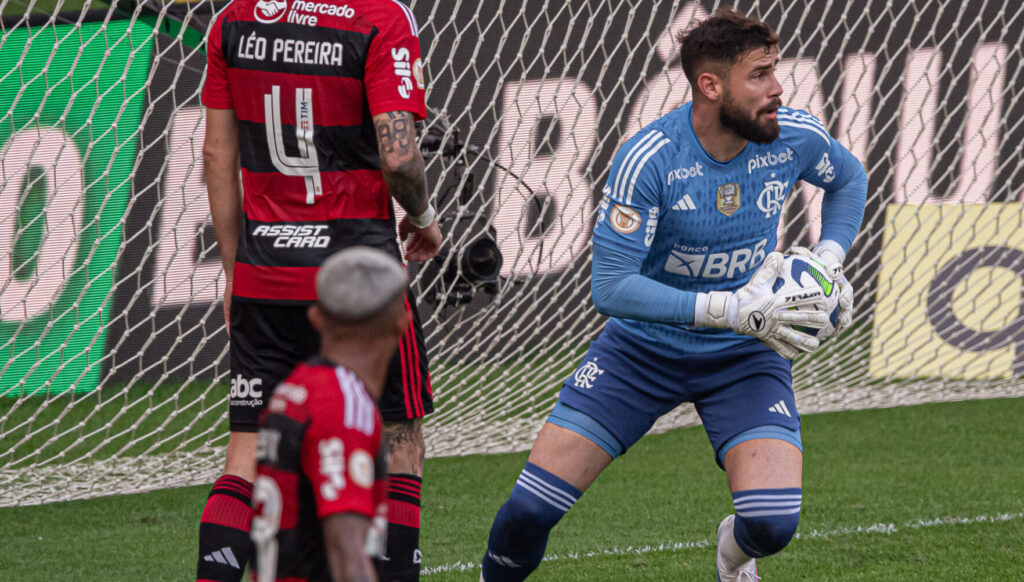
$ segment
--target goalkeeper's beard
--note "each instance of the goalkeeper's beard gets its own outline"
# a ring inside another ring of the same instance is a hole
[[[769,119],[763,124],[756,121],[760,114],[769,112],[781,106],[781,100],[775,99],[769,107],[757,111],[751,120],[745,112],[737,106],[730,93],[726,91],[723,97],[722,106],[719,111],[719,119],[721,124],[741,138],[759,144],[771,143],[778,138],[780,128],[776,119]]]

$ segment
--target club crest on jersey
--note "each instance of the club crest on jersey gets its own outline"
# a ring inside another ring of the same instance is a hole
[[[741,203],[740,194],[740,187],[738,183],[727,183],[717,187],[717,199],[716,208],[727,217],[731,217],[739,208]]]
[[[257,21],[263,23],[268,24],[277,22],[283,17],[287,10],[287,0],[259,0],[255,5],[254,12],[254,16]]]
[[[617,231],[623,234],[629,234],[635,231],[639,228],[641,221],[639,213],[635,209],[620,205],[615,205],[610,214],[610,218],[611,226]]]
[[[782,181],[774,179],[764,182],[764,187],[758,197],[757,203],[758,207],[764,214],[766,218],[770,218],[781,211],[783,202],[789,187],[789,181]],[[771,178],[775,178],[777,174],[771,173]]]

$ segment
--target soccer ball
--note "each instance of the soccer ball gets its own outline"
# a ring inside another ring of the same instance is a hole
[[[823,341],[833,335],[839,318],[839,287],[829,276],[822,265],[807,257],[800,255],[786,255],[779,276],[773,285],[773,293],[781,290],[790,291],[796,291],[813,286],[819,287],[825,293],[822,302],[813,307],[829,313],[829,319],[824,328],[818,329],[801,326],[793,326],[797,330],[818,338]],[[811,309],[807,307],[794,307],[791,309]]]

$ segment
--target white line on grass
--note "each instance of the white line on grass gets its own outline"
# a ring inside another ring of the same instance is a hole
[[[982,515],[971,517],[948,517],[914,520],[898,526],[893,523],[878,523],[867,526],[850,526],[827,530],[814,530],[804,533],[795,534],[796,538],[818,539],[835,536],[879,533],[888,535],[897,533],[902,529],[918,529],[949,525],[958,525],[978,523],[992,523],[1012,521],[1024,518],[1024,512],[1016,513],[999,513],[992,515]],[[698,541],[665,543],[655,545],[616,547],[606,549],[546,555],[542,561],[552,561],[582,559],[598,556],[635,555],[659,552],[670,552],[708,547],[713,544],[709,539],[703,539]],[[454,571],[461,572],[479,570],[481,564],[459,561],[443,565],[423,568],[422,575],[428,575]]]

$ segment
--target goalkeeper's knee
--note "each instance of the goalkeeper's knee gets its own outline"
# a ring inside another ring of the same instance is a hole
[[[765,557],[779,552],[789,543],[796,531],[799,519],[802,491],[799,487],[786,489],[761,489],[740,491],[733,493],[736,516],[734,527],[734,536],[737,543],[744,552],[754,558]]]

